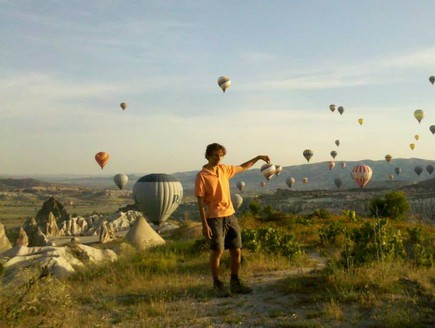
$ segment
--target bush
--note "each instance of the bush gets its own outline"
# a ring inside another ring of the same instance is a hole
[[[281,229],[275,229],[268,227],[270,228],[248,229],[244,229],[242,232],[242,239],[244,248],[254,252],[262,252],[274,255],[281,255],[289,258],[293,258],[302,253],[300,247],[299,243],[295,240],[295,236],[291,234],[282,233]]]
[[[403,219],[409,209],[409,205],[404,193],[400,191],[393,191],[385,194],[384,196],[380,197],[379,196],[372,198],[369,204],[369,208],[370,214],[374,217],[380,218]]]
[[[331,216],[331,214],[325,209],[315,209],[313,212],[313,213],[307,215],[308,218],[317,218],[326,220],[330,218]]]
[[[421,267],[429,267],[433,266],[433,248],[431,243],[431,239],[429,233],[425,231],[420,227],[416,227],[412,228],[406,228],[409,235],[409,247],[410,249],[409,254],[410,258],[414,261],[415,265]]]
[[[344,235],[346,231],[346,227],[343,223],[343,222],[338,221],[334,221],[328,225],[325,225],[320,229],[319,234],[320,240],[322,244],[327,245],[332,245],[336,243],[338,237]]]

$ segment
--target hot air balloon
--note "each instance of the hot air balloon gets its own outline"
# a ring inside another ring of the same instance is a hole
[[[421,166],[415,166],[415,170],[414,168],[415,173],[419,176],[422,172],[423,170]]]
[[[409,145],[412,150],[414,150],[415,146],[415,145],[416,144],[412,143]]]
[[[352,177],[359,186],[361,188],[365,187],[368,183],[370,180],[372,176],[372,169],[367,165],[358,165],[354,166],[351,173]]]
[[[420,109],[416,109],[418,110],[415,110],[414,115],[414,117],[418,120],[419,124],[424,117],[424,111]]]
[[[335,104],[331,104],[329,107],[329,109],[332,111],[330,112],[334,112],[336,108]]]
[[[236,193],[231,195],[231,201],[235,210],[237,210],[242,205],[243,201],[243,197],[239,194]]]
[[[340,189],[341,184],[342,186],[342,180],[340,178],[336,178],[334,179],[334,183],[338,189],[339,187]]]
[[[386,156],[385,154],[385,159],[387,162],[391,162],[392,158],[393,157],[389,154],[387,154]]]
[[[388,178],[390,181],[394,180],[394,176],[395,175],[391,174],[389,176],[388,174]]]
[[[417,142],[419,140],[419,136],[417,133],[414,137]]]
[[[294,177],[290,177],[286,179],[286,183],[289,188],[291,188],[293,184],[295,184],[296,181]]]
[[[344,111],[344,107],[343,106],[339,106],[338,109],[338,113],[339,111],[340,115],[342,115]]]
[[[275,169],[275,174],[276,176],[280,175],[283,169],[284,168],[280,165],[275,165],[276,171]]]
[[[268,180],[272,179],[275,175],[276,169],[275,165],[274,165],[270,163],[265,163],[267,164],[262,165],[261,170],[261,172],[266,179]]]
[[[330,152],[330,156],[331,155],[334,160],[337,155],[337,152],[333,150],[333,151]]]
[[[340,145],[340,141],[337,139],[336,141],[335,139],[335,143],[338,147]]]
[[[238,191],[243,191],[245,189],[246,185],[244,181],[240,181],[238,182],[237,183],[237,188],[240,190]]]
[[[231,79],[227,76],[222,76],[220,77],[219,77],[217,82],[219,86],[223,91],[225,94],[226,89],[228,89],[231,85]]]
[[[95,155],[95,159],[101,168],[102,170],[104,167],[108,162],[110,157],[108,153],[106,152],[99,152]]]
[[[435,125],[431,125],[429,128],[432,134],[435,134]]]
[[[153,223],[159,225],[168,219],[181,202],[183,195],[183,188],[180,182],[173,176],[166,174],[150,174],[140,178],[133,186],[133,195],[136,205],[145,216]]]
[[[395,168],[395,172],[398,176],[402,171],[402,169],[398,167]]]
[[[334,161],[329,161],[328,164],[329,171],[330,170],[334,169],[335,165],[336,165]]]
[[[431,165],[427,165],[426,168],[427,172],[431,175],[434,170],[434,167]]]
[[[309,149],[307,149],[303,151],[303,155],[307,161],[308,162],[309,162],[313,155],[313,152]]]
[[[127,107],[128,106],[127,103],[123,102],[119,104],[121,105],[119,106],[123,109],[121,110],[125,110]]]
[[[307,177],[303,177],[302,180],[303,184],[309,183],[308,182],[308,178]]]
[[[342,169],[346,168],[346,164],[347,163],[343,162],[341,164]]]
[[[128,183],[128,176],[125,174],[116,174],[113,179],[115,183],[118,187],[118,188],[122,190],[124,186]]]
[[[429,79],[430,83],[433,85],[435,82],[435,76],[430,76]]]
[[[364,122],[364,119],[363,118],[359,118],[358,121],[358,122],[361,126]]]
[[[264,181],[261,181],[260,184],[261,187],[264,187],[268,184]]]

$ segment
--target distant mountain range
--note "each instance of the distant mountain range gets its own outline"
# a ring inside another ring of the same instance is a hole
[[[243,180],[246,184],[245,193],[273,192],[277,189],[289,189],[285,182],[288,177],[294,177],[296,182],[291,189],[298,190],[325,190],[336,189],[334,178],[339,178],[343,181],[340,189],[354,189],[358,187],[351,177],[351,171],[354,166],[362,163],[371,167],[373,171],[373,176],[366,188],[396,188],[414,184],[427,180],[427,188],[435,188],[435,172],[430,175],[426,168],[429,164],[435,167],[435,161],[416,158],[397,158],[390,162],[369,160],[355,161],[347,161],[344,169],[341,165],[342,161],[336,161],[335,169],[329,170],[328,161],[315,163],[290,166],[283,167],[282,173],[267,182],[266,186],[262,187],[260,183],[267,180],[261,175],[259,168],[253,168],[234,177],[231,184],[232,191],[237,192],[236,183]],[[113,181],[113,177],[94,177],[64,176],[36,176],[37,180],[29,178],[23,179],[19,182],[9,178],[0,179],[0,189],[16,184],[15,188],[33,187],[39,184],[43,185],[50,183],[74,185],[95,188],[117,188]],[[172,173],[182,184],[187,196],[193,193],[195,177],[198,171]],[[126,189],[131,190],[134,184],[143,174],[128,174],[129,180]],[[415,166],[420,166],[423,170],[419,176],[415,171]],[[308,183],[302,184],[302,177],[308,178]],[[396,174],[395,168],[401,168],[400,174]]]

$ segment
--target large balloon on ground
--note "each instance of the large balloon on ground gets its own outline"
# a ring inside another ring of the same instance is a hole
[[[217,82],[219,86],[223,91],[225,94],[226,89],[228,89],[231,85],[231,79],[227,76],[222,76],[220,77],[219,77]]]
[[[312,150],[308,149],[307,149],[303,151],[303,155],[307,161],[308,162],[309,162],[313,155],[313,154]]]
[[[140,178],[133,186],[133,195],[136,205],[145,216],[153,223],[158,225],[167,220],[181,202],[183,195],[183,188],[180,182],[173,176],[166,174],[150,174]]]
[[[420,109],[416,109],[418,110],[415,110],[414,115],[414,117],[418,120],[419,124],[424,117],[424,111]]]
[[[125,174],[116,174],[113,179],[115,183],[118,187],[118,188],[122,190],[124,186],[128,183],[128,176]]]
[[[262,165],[261,170],[261,172],[266,179],[268,180],[272,179],[275,175],[276,171],[276,166],[270,163],[265,163],[267,164]]]
[[[243,201],[243,197],[239,194],[236,193],[231,195],[231,201],[235,210],[236,210],[242,205]]]
[[[108,162],[110,158],[109,154],[106,152],[99,152],[95,155],[95,159],[101,168],[102,170],[104,167]]]
[[[352,170],[352,174],[351,172],[352,177],[359,186],[361,188],[365,187],[369,182],[372,176],[372,169],[367,165],[356,165]]]
[[[236,185],[239,190],[239,191],[243,191],[245,189],[246,185],[247,184],[243,181],[238,181]]]

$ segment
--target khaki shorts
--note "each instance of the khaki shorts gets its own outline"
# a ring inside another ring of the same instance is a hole
[[[240,230],[237,219],[235,215],[224,217],[212,218],[207,219],[207,222],[212,231],[212,236],[210,242],[210,249],[213,250],[234,249],[238,248],[242,248],[242,243]]]

